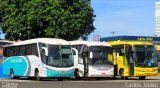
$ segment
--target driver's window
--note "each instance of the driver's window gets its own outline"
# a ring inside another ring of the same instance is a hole
[[[124,56],[125,51],[124,50],[124,45],[116,45],[118,46],[113,46],[113,47],[115,50],[119,55],[120,56]]]

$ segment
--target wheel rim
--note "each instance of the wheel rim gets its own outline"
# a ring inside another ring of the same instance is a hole
[[[121,73],[121,77],[125,76],[123,75],[123,71],[121,69],[120,75]]]
[[[123,70],[121,70],[120,73],[121,79],[125,78],[124,77]]]

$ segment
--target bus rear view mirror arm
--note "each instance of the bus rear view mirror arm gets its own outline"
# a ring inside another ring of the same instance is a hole
[[[93,54],[94,53],[90,52],[90,58],[93,58]]]
[[[42,47],[42,48],[45,52],[45,56],[48,56],[48,49],[46,47]]]

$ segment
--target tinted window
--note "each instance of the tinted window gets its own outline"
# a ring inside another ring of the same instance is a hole
[[[30,55],[34,55],[38,56],[37,44],[29,44],[27,45],[13,46],[9,47],[5,47],[4,50],[4,55],[5,57],[16,56],[23,56]]]

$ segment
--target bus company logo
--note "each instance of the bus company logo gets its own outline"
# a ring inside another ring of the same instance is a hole
[[[140,41],[153,41],[153,38],[145,37],[138,37],[137,40]]]
[[[22,61],[22,59],[15,59],[11,60],[11,63],[21,63]]]

